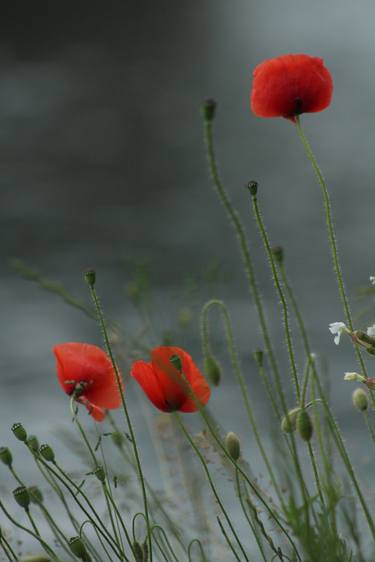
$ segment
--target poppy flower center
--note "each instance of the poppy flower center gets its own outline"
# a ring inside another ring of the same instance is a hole
[[[65,384],[72,385],[72,388],[66,393],[70,396],[74,394],[75,398],[79,397],[83,394],[87,387],[93,384],[93,380],[85,381],[80,381],[78,382],[74,380],[68,380],[64,381]]]

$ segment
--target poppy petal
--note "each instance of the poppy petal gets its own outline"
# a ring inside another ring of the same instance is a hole
[[[165,412],[169,412],[170,410],[166,401],[160,385],[159,384],[151,363],[148,363],[140,359],[133,364],[131,372],[131,376],[135,378],[140,385],[151,402],[159,409]]]
[[[152,360],[152,365],[166,401],[172,410],[179,410],[181,406],[186,400],[186,383],[183,379],[180,373],[170,360],[174,356],[178,356],[181,361],[182,371],[187,378],[189,377],[191,357],[180,348],[171,346],[161,346],[153,350],[151,354]]]

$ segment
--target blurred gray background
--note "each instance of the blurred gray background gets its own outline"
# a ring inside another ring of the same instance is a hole
[[[250,353],[262,343],[232,230],[212,189],[206,163],[199,107],[201,100],[212,96],[219,102],[215,127],[218,154],[224,181],[245,222],[268,312],[275,346],[281,357],[284,351],[274,291],[260,241],[250,211],[250,201],[243,184],[255,178],[259,183],[259,198],[272,241],[284,246],[289,274],[302,305],[316,351],[328,361],[336,411],[346,431],[364,438],[350,440],[350,445],[366,464],[367,434],[351,406],[351,385],[342,381],[343,372],[357,369],[349,341],[336,348],[328,331],[329,322],[344,320],[330,260],[320,191],[291,123],[281,119],[259,120],[248,111],[252,69],[263,59],[292,51],[323,57],[335,80],[333,105],[323,113],[305,116],[303,123],[330,186],[343,269],[355,312],[369,303],[359,303],[354,295],[375,271],[373,256],[374,172],[374,119],[375,75],[373,71],[375,6],[374,1],[240,0],[213,0],[182,2],[162,0],[155,2],[16,2],[3,7],[0,22],[1,263],[1,337],[0,444],[12,442],[8,426],[19,420],[46,441],[50,430],[69,423],[67,399],[57,385],[51,346],[62,341],[88,341],[101,344],[99,330],[92,321],[20,277],[9,266],[10,258],[20,258],[52,279],[61,281],[71,293],[88,302],[88,294],[81,275],[88,266],[97,269],[98,287],[106,312],[130,332],[139,328],[139,320],[123,288],[132,280],[132,260],[148,263],[155,297],[154,318],[159,329],[168,330],[174,323],[186,279],[200,274],[214,258],[220,262],[223,279],[210,296],[206,286],[194,296],[197,307],[209,296],[225,298],[233,314],[235,330],[257,409],[264,415],[263,393]],[[228,414],[237,399],[229,370],[210,404],[217,413],[227,412],[222,424],[243,433],[244,413]],[[174,339],[176,344],[188,342],[197,362],[201,361],[198,318],[195,314],[189,333]],[[134,417],[141,416],[139,402],[131,402]],[[242,433],[245,449],[251,446],[252,437]],[[371,315],[360,327],[374,323]],[[225,365],[225,351],[217,350]],[[129,397],[133,396],[133,384],[129,384]],[[142,439],[144,428],[137,424]]]

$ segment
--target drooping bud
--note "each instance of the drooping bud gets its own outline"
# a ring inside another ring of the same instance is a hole
[[[125,440],[125,438],[122,432],[118,431],[116,431],[111,434],[112,442],[119,448],[121,448]]]
[[[0,459],[6,466],[10,467],[12,466],[12,462],[13,460],[12,455],[8,447],[1,447],[0,450]]]
[[[85,546],[81,538],[77,536],[69,539],[69,546],[71,550],[74,555],[82,560],[90,560],[90,557],[89,557]]]
[[[208,355],[204,361],[204,370],[206,374],[208,379],[214,386],[218,386],[220,382],[221,378],[221,370],[218,362],[212,355]]]
[[[260,368],[261,367],[263,366],[263,360],[264,354],[262,350],[258,348],[259,349],[256,349],[253,355],[254,355],[254,358]]]
[[[355,389],[352,395],[352,399],[354,407],[360,411],[365,412],[368,408],[369,403],[367,393],[362,389],[364,388],[358,388],[356,389]]]
[[[228,433],[225,438],[225,445],[228,452],[232,458],[232,459],[236,461],[239,459],[240,455],[240,441],[237,435],[233,432],[228,432]]]
[[[143,551],[142,547],[138,541],[134,541],[133,546],[133,553],[135,557],[135,562],[143,562]]]
[[[177,371],[181,373],[182,371],[182,363],[181,358],[177,355],[172,355],[169,359],[169,360],[172,364],[177,370]]]
[[[249,183],[248,181],[247,188],[249,189],[250,193],[252,196],[256,196],[258,189],[258,182],[254,181],[250,181]]]
[[[301,437],[305,441],[310,441],[313,433],[313,427],[311,419],[308,413],[304,408],[297,415],[297,429]]]
[[[213,121],[214,118],[216,113],[216,107],[217,105],[214,99],[206,99],[201,105],[201,109],[202,115],[205,121],[209,122]]]
[[[13,496],[15,500],[19,505],[25,509],[28,509],[30,502],[30,498],[29,493],[26,487],[24,486],[20,486],[13,490]]]
[[[297,417],[302,408],[299,407],[295,407],[288,412],[287,416],[283,417],[282,421],[281,422],[281,430],[286,433],[291,433],[295,431],[296,430],[297,422]]]
[[[93,472],[97,479],[103,483],[105,482],[106,477],[105,472],[102,466],[97,466]]]
[[[283,262],[284,255],[284,251],[282,247],[280,246],[275,246],[271,249],[274,257],[277,262],[277,263],[282,264]]]
[[[30,497],[31,502],[35,504],[41,504],[43,501],[43,495],[40,489],[36,486],[29,486],[28,490]]]
[[[21,441],[25,442],[27,438],[27,434],[26,431],[21,423],[14,423],[11,429],[16,438]]]
[[[53,449],[47,444],[42,444],[39,449],[39,452],[42,457],[48,462],[54,462],[55,460],[55,455]]]
[[[36,436],[34,435],[30,435],[27,440],[26,443],[30,450],[34,452],[37,452],[39,448],[39,442]]]
[[[94,287],[96,280],[96,274],[95,270],[89,269],[91,270],[87,270],[84,275],[85,279],[85,280],[90,287]]]

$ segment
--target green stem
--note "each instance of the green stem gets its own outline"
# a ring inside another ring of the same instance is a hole
[[[313,152],[310,144],[301,126],[299,117],[297,117],[295,123],[297,132],[320,185],[322,192],[325,211],[328,237],[332,257],[333,265],[337,280],[340,295],[344,310],[347,325],[351,332],[353,331],[353,325],[352,316],[348,299],[345,288],[341,267],[339,260],[335,233],[332,215],[332,211],[330,197],[326,182]],[[354,346],[356,356],[363,373],[367,378],[367,373],[363,358],[360,351],[357,346]]]
[[[217,165],[213,137],[212,122],[206,119],[204,121],[204,134],[207,151],[208,162],[214,186],[217,194],[228,215],[237,236],[241,252],[250,293],[253,296],[266,349],[270,362],[275,384],[280,398],[284,415],[287,415],[287,407],[280,374],[271,343],[261,297],[257,284],[246,235],[245,231],[238,214],[231,201],[220,178]]]
[[[94,286],[89,284],[91,296],[97,313],[98,322],[100,326],[107,352],[113,366],[119,390],[121,397],[122,405],[126,420],[132,444],[137,467],[138,477],[141,486],[145,515],[147,530],[149,554],[150,562],[153,560],[152,549],[152,544],[151,527],[149,515],[148,503],[144,478],[139,455],[135,436],[127,406],[125,400],[121,377],[113,354],[107,331],[102,308]]]
[[[274,489],[281,504],[284,505],[283,497],[260,437],[256,421],[251,404],[248,389],[242,371],[234,340],[231,320],[227,309],[223,301],[213,299],[205,304],[202,309],[201,316],[201,331],[203,339],[203,348],[207,350],[208,344],[207,338],[208,332],[208,314],[211,308],[217,306],[221,311],[224,322],[227,343],[227,347],[230,355],[233,370],[240,388],[244,403],[248,419],[253,430],[255,439],[260,452],[269,474]]]
[[[276,266],[268,236],[261,214],[258,203],[257,196],[253,194],[252,199],[253,209],[257,224],[264,244],[271,269],[276,291],[280,300],[282,309],[283,320],[285,336],[291,368],[292,378],[294,383],[297,400],[299,403],[300,399],[300,388],[296,363],[293,347],[291,332],[289,321],[289,316],[286,298],[278,277]]]

